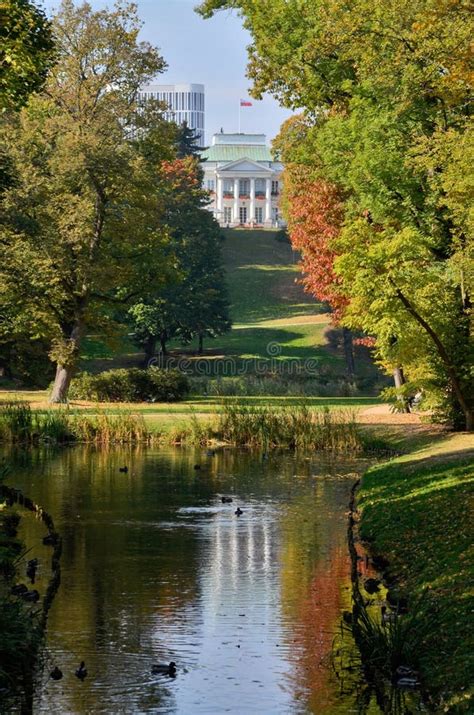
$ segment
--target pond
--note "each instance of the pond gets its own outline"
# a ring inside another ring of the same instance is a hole
[[[8,455],[15,468],[8,484],[18,487],[50,512],[63,539],[62,581],[49,616],[44,673],[38,677],[34,713],[166,713],[171,714],[252,713],[279,714],[359,712],[354,677],[336,677],[341,658],[331,655],[341,638],[341,610],[350,607],[350,569],[346,537],[350,487],[366,466],[361,460],[329,460],[286,453],[261,454],[225,449],[209,455],[205,450],[174,449],[98,450],[84,446],[58,451],[36,450]],[[37,521],[25,515],[21,534],[30,549],[28,558],[39,557],[40,565],[36,588],[45,590],[50,552],[40,541],[44,532]],[[177,662],[177,677],[151,674],[153,663]],[[82,683],[74,673],[83,659],[89,673]],[[65,677],[56,683],[47,676],[57,664]],[[380,713],[373,702],[363,712]],[[230,496],[233,503],[222,503],[221,496]],[[343,652],[352,647],[344,638]]]

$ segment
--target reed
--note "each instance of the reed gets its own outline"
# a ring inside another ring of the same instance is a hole
[[[334,413],[327,409],[311,410],[304,403],[296,406],[273,408],[262,408],[225,402],[219,414],[215,434],[221,440],[237,446],[245,446],[266,449],[277,447],[294,449],[339,452],[360,452],[364,447],[364,440],[355,421],[353,413],[341,410]],[[214,428],[208,426],[208,432]]]
[[[55,444],[64,444],[78,442],[101,444],[120,444],[142,442],[153,443],[158,436],[147,429],[143,416],[125,410],[116,415],[101,411],[91,414],[66,409],[53,409],[34,413],[27,403],[6,403],[0,407],[0,442],[11,444],[35,444],[43,442]]]
[[[390,620],[384,624],[378,611],[371,607],[356,608],[356,617],[352,626],[352,631],[361,652],[364,664],[380,676],[390,681],[394,679],[397,669],[401,666],[408,666],[414,669],[418,668],[418,659],[420,644],[430,635],[433,628],[430,624],[430,620],[426,618],[426,597],[423,595],[411,602],[409,614],[401,615],[392,614]]]
[[[28,403],[19,401],[15,402],[7,402],[1,405],[0,410],[0,439],[2,442],[13,443],[29,441],[33,430],[33,417],[31,409]]]
[[[110,414],[106,412],[99,412],[93,415],[85,415],[79,412],[71,414],[70,423],[76,441],[101,445],[112,444],[122,444],[142,442],[150,443],[154,442],[154,436],[147,428],[143,416],[124,411],[119,414]]]

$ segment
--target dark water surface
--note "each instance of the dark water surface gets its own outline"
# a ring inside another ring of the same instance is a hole
[[[21,488],[51,513],[63,538],[62,581],[49,617],[45,671],[37,690],[34,713],[164,713],[184,715],[220,713],[256,714],[343,713],[359,712],[355,693],[335,676],[330,650],[340,631],[340,611],[351,603],[346,527],[350,487],[365,466],[362,462],[342,460],[335,462],[275,453],[265,459],[259,454],[225,450],[212,457],[199,450],[100,450],[78,447],[57,452],[40,451],[14,454],[15,469],[9,483]],[[36,585],[40,591],[45,588],[50,551],[41,545],[42,528],[34,519],[25,517],[22,535],[45,568]],[[151,675],[152,663],[177,662],[177,678]],[[55,664],[64,671],[64,680],[54,683],[47,674]],[[89,674],[83,683],[73,674],[83,659]],[[233,504],[222,504],[220,495],[232,495]],[[233,513],[238,505],[245,511],[240,518]],[[130,467],[127,474],[118,472],[121,465]],[[365,712],[380,712],[373,704]]]

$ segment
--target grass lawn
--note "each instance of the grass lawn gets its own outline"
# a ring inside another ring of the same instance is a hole
[[[241,372],[244,361],[262,360],[268,363],[272,359],[278,364],[290,362],[302,366],[306,360],[312,360],[311,368],[317,370],[319,365],[336,376],[345,374],[343,355],[329,346],[326,335],[331,320],[325,307],[305,292],[299,282],[298,258],[288,243],[276,240],[277,231],[254,231],[230,229],[223,231],[222,250],[227,279],[233,328],[228,334],[205,341],[204,356],[197,356],[195,344],[184,347],[176,340],[169,345],[173,358],[185,355],[192,373],[198,359],[202,370],[203,360],[208,362],[207,375],[231,375]],[[108,343],[99,336],[90,336],[84,340],[81,357],[83,369],[94,371],[141,364],[142,355],[126,334]],[[361,357],[358,362],[361,375],[367,375],[368,363],[364,350],[358,350]],[[217,363],[223,358],[231,358],[232,363],[224,368]],[[247,362],[244,369],[249,372],[254,372],[256,367]],[[376,374],[376,368],[370,368],[369,372]]]
[[[358,503],[361,513],[360,536],[371,538],[373,551],[386,557],[390,563],[389,570],[398,577],[397,590],[412,604],[424,594],[418,617],[425,635],[419,642],[417,657],[423,686],[435,699],[436,712],[473,712],[474,634],[474,550],[472,544],[472,533],[474,498],[474,438],[467,435],[455,435],[410,454],[372,468],[363,477]]]
[[[277,232],[271,231],[255,231],[229,229],[224,231],[223,253],[224,263],[228,279],[229,295],[232,308],[232,317],[235,324],[249,324],[281,318],[293,319],[298,316],[318,314],[325,311],[321,305],[313,298],[304,292],[298,281],[301,275],[298,266],[298,257],[288,243],[276,240]]]

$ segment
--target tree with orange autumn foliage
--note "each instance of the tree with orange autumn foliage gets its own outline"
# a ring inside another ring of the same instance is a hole
[[[403,364],[409,382],[399,393],[402,398],[419,390],[424,407],[433,409],[456,428],[474,431],[474,246],[472,220],[474,137],[472,117],[472,37],[474,30],[473,4],[462,0],[355,0],[274,0],[270,3],[247,0],[202,0],[199,10],[205,18],[224,8],[238,10],[251,37],[248,71],[256,98],[270,91],[283,105],[303,112],[304,121],[298,125],[290,161],[311,171],[325,196],[327,186],[335,185],[344,197],[344,216],[339,234],[331,237],[319,220],[314,223],[334,253],[335,290],[347,299],[343,317],[344,325],[375,337],[377,359],[388,370]],[[298,217],[309,215],[300,198],[295,204]],[[301,193],[311,188],[303,172]],[[294,208],[287,202],[288,215]],[[318,291],[321,272],[318,265]]]

